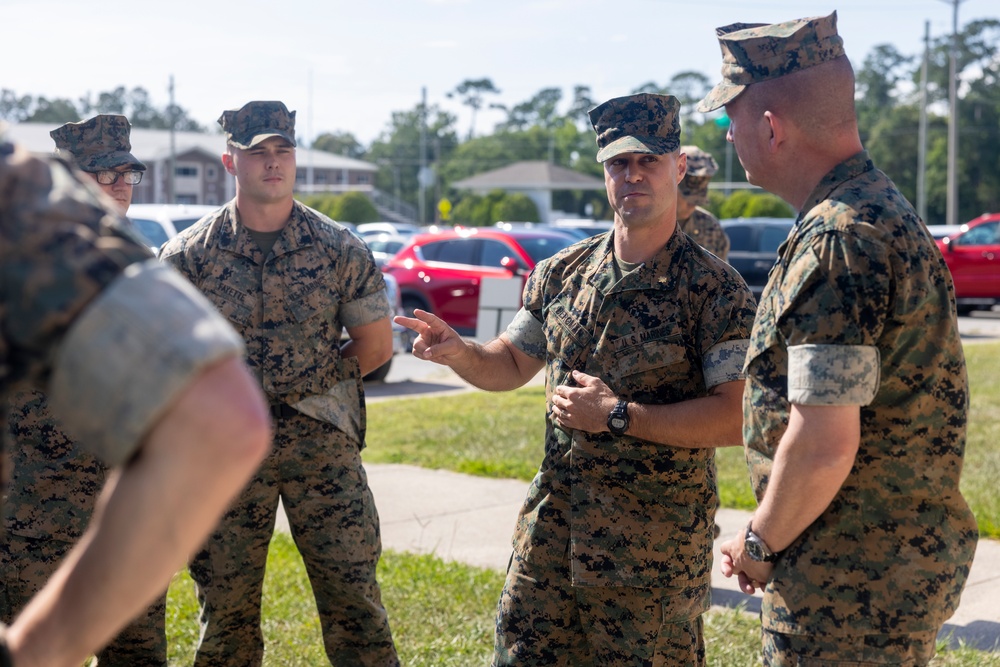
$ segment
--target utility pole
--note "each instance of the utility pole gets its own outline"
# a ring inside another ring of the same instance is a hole
[[[957,216],[958,205],[957,174],[958,123],[957,110],[958,106],[957,93],[958,17],[958,8],[961,0],[942,0],[953,4],[953,24],[949,63],[949,116],[948,139],[947,192],[947,202],[946,225],[958,225]]]
[[[175,138],[176,128],[176,110],[174,94],[174,80],[173,75],[170,75],[169,82],[169,91],[170,105],[168,114],[170,123],[170,151],[168,163],[168,174],[169,182],[168,197],[169,195],[168,203],[172,204],[176,203],[176,189],[175,185],[176,167],[176,142]]]
[[[419,220],[422,225],[426,223],[426,189],[428,185],[426,121],[426,87],[422,87],[422,98],[420,110],[420,131],[419,140],[420,162],[420,169],[418,173],[418,190]]]
[[[916,192],[918,216],[926,223],[926,147],[927,125],[927,85],[929,62],[930,40],[930,23],[928,19],[925,23],[925,36],[924,41],[925,45],[920,82],[920,108],[918,138],[918,158]]]

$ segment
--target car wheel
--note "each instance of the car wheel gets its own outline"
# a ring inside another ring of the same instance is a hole
[[[977,306],[968,304],[957,304],[957,314],[961,316],[966,316],[970,315],[973,311],[977,310]]]
[[[392,362],[391,358],[384,363],[384,364],[363,377],[363,382],[368,383],[383,382],[387,376],[391,368]]]
[[[401,304],[405,315],[413,319],[415,309],[420,309],[425,311],[432,312],[431,309],[422,298],[410,295],[404,295],[401,300]],[[413,344],[417,336],[417,334],[408,328],[404,334],[405,346],[412,351]]]

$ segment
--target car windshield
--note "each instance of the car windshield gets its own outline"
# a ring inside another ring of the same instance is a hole
[[[543,236],[534,236],[516,237],[518,242],[536,265],[540,261],[547,258],[574,243],[576,239],[559,234],[561,235]]]
[[[163,227],[157,221],[140,218],[130,218],[134,227],[146,240],[148,245],[152,247],[158,248],[169,240]]]

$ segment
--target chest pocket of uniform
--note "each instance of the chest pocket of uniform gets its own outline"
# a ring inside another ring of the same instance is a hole
[[[687,355],[682,334],[676,333],[657,340],[648,341],[639,346],[624,351],[617,359],[615,365],[615,376],[623,378],[652,371],[657,371],[660,377],[672,375],[672,366],[678,366],[678,373],[684,373],[680,368]]]
[[[287,307],[297,323],[302,324],[318,314],[328,312],[330,318],[336,318],[339,301],[339,294],[330,286],[322,282],[316,282],[298,290],[288,298]]]

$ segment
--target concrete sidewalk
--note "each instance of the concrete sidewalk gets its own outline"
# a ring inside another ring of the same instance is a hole
[[[422,554],[433,554],[444,559],[501,571],[505,571],[511,552],[510,541],[518,512],[528,487],[528,483],[515,480],[482,478],[446,471],[425,469],[408,465],[373,464],[365,466],[380,515],[383,548]],[[1000,651],[1000,542],[982,539],[959,609],[942,631],[942,637],[950,636],[953,646],[960,641],[979,649]],[[760,612],[760,598],[746,595],[738,590],[735,579],[726,579],[718,570],[718,545],[745,527],[750,513],[722,508],[716,518],[723,532],[716,544],[716,564],[713,568],[713,604],[729,607],[745,604],[747,611]],[[279,529],[288,530],[282,513],[279,517]]]

